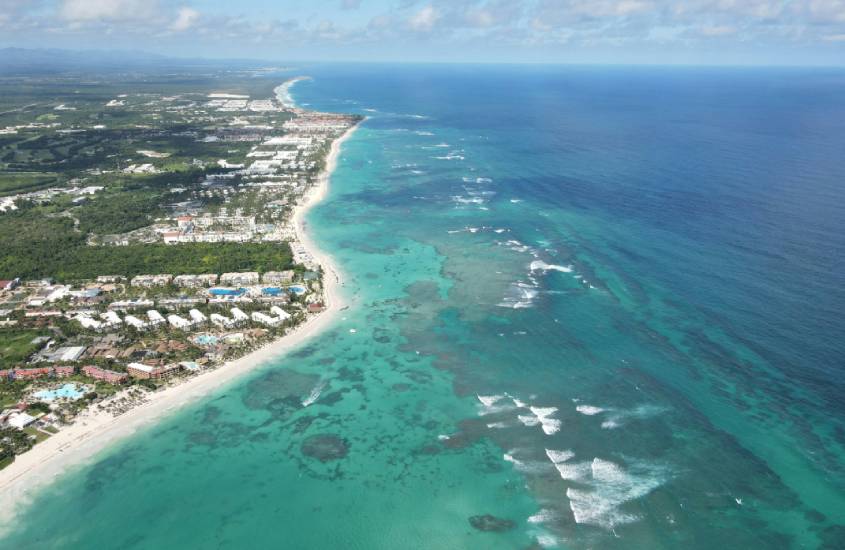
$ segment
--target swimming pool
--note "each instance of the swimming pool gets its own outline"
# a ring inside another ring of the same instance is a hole
[[[239,296],[245,293],[246,289],[241,288],[237,289],[223,288],[213,288],[209,290],[210,294],[214,296]]]
[[[217,336],[209,335],[200,335],[195,338],[195,342],[200,345],[213,345],[217,344],[218,340]]]
[[[53,390],[45,390],[35,393],[33,396],[41,401],[51,402],[57,399],[62,399],[79,400],[84,394],[83,388],[78,388],[76,384],[70,383],[64,385],[60,388]]]
[[[293,294],[301,295],[305,294],[307,291],[306,287],[296,285],[298,286],[291,286],[287,288],[288,292],[292,293]]]

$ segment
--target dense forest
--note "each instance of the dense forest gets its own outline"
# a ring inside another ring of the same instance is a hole
[[[137,244],[126,246],[87,246],[85,233],[79,232],[73,227],[73,220],[67,217],[52,217],[39,215],[32,209],[23,209],[0,217],[0,278],[12,278],[33,279],[51,277],[60,282],[94,278],[99,275],[109,274],[128,276],[164,273],[173,274],[218,273],[236,271],[263,271],[288,269],[293,265],[289,246],[284,243],[195,243],[175,245],[151,244]]]

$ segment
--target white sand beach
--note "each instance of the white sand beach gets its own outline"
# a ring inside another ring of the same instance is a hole
[[[0,471],[0,522],[6,523],[34,494],[37,490],[61,474],[79,468],[108,446],[154,424],[156,420],[206,396],[315,336],[331,324],[344,304],[341,292],[342,278],[332,258],[317,248],[308,232],[304,219],[307,212],[326,196],[331,175],[336,167],[342,143],[358,128],[354,125],[340,138],[334,141],[326,163],[326,168],[308,195],[296,209],[294,216],[298,238],[323,268],[324,310],[283,337],[242,357],[177,384],[147,395],[146,401],[118,416],[113,416],[110,412],[90,410],[83,412],[72,424],[18,457],[13,463]]]

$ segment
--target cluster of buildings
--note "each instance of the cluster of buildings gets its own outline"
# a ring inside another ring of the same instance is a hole
[[[88,186],[82,187],[76,186],[69,188],[52,188],[31,192],[2,197],[0,197],[0,213],[17,210],[19,201],[31,202],[39,204],[46,204],[52,201],[56,197],[60,195],[71,195],[75,197],[72,201],[75,205],[85,201],[89,197],[105,188],[101,186]]]

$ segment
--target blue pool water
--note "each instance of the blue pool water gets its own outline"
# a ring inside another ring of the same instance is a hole
[[[209,290],[209,293],[215,296],[240,296],[244,294],[246,290],[242,288],[237,289],[221,288],[213,288]]]
[[[287,288],[288,292],[299,295],[305,294],[307,291],[306,287],[300,286],[291,286]]]
[[[262,293],[269,296],[277,296],[281,295],[284,291],[282,288],[278,287],[268,287],[262,289]]]
[[[84,391],[75,384],[72,383],[68,383],[57,389],[53,390],[46,390],[34,393],[34,397],[41,401],[50,402],[60,399],[78,400],[80,398],[84,395]]]

